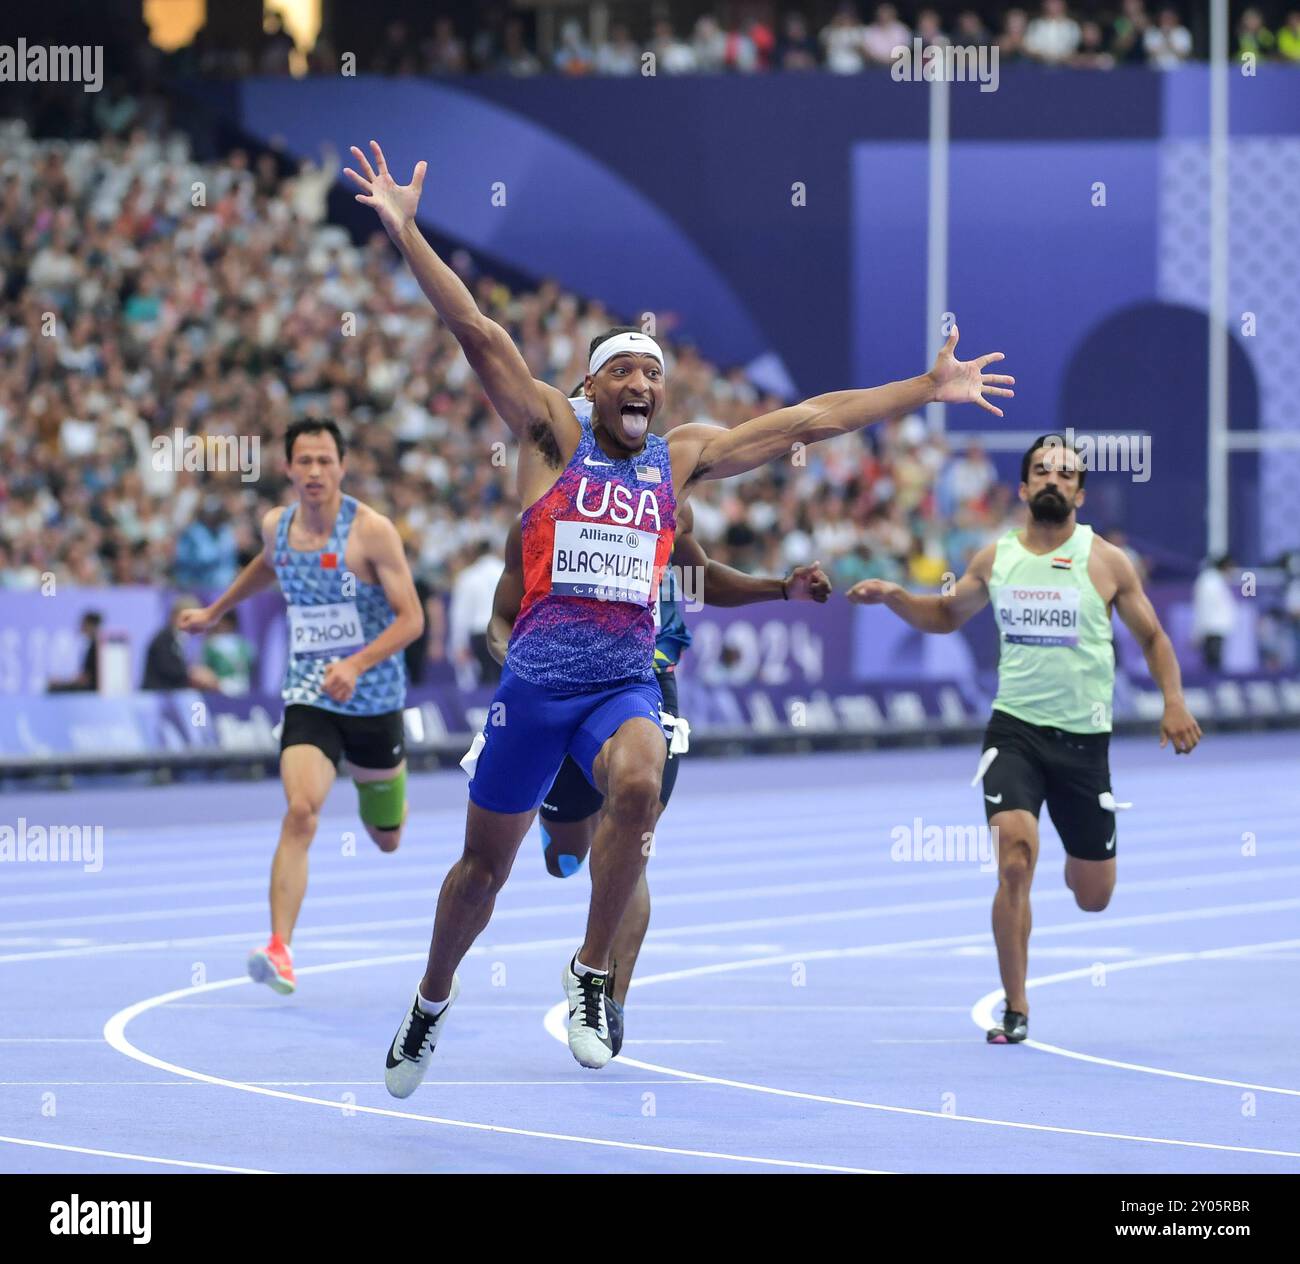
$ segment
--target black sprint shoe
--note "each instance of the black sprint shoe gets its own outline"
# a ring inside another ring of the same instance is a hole
[[[1021,1012],[1006,1008],[1000,1025],[988,1030],[986,1037],[987,1043],[998,1044],[1020,1043],[1025,1040],[1028,1034],[1027,1015]]]

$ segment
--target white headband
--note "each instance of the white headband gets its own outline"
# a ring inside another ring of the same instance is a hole
[[[593,377],[604,364],[614,356],[623,353],[646,354],[651,355],[659,360],[662,369],[666,363],[662,351],[654,339],[645,334],[637,332],[629,332],[616,335],[599,344],[590,359],[588,373]]]

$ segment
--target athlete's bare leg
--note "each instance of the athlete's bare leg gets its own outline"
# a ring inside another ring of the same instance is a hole
[[[998,848],[998,887],[993,904],[992,923],[1007,1008],[1029,1015],[1026,984],[1029,939],[1032,922],[1030,900],[1030,890],[1039,849],[1038,822],[1028,811],[1015,810],[994,814],[989,823],[997,830]]]
[[[520,845],[531,824],[536,810],[508,814],[489,811],[469,802],[464,852],[448,873],[440,892],[426,970],[419,991],[427,1001],[438,1001],[450,995],[453,974],[464,956],[490,919],[497,894],[508,877]]]
[[[586,936],[577,956],[582,964],[596,970],[607,970],[619,925],[645,869],[660,808],[659,797],[663,766],[667,753],[662,728],[646,717],[629,718],[603,746],[592,767],[596,787],[605,797],[605,807],[597,827],[591,851],[592,896]]]
[[[1099,912],[1107,907],[1116,882],[1117,865],[1115,858],[1100,861],[1083,859],[1067,855],[1065,866],[1065,883],[1073,893],[1079,908],[1089,912]]]
[[[388,853],[395,852],[400,844],[402,830],[409,812],[409,803],[403,803],[402,821],[396,829],[384,830],[363,822],[369,835],[382,852]],[[393,780],[407,768],[404,760],[392,769],[371,769],[358,767],[345,762],[344,770],[357,783],[361,784]]]
[[[317,829],[320,810],[335,780],[335,768],[323,752],[315,746],[300,744],[288,747],[281,754],[280,769],[287,805],[272,866],[270,890],[272,932],[286,943],[290,943],[307,885],[309,848]]]
[[[615,935],[611,958],[614,977],[611,995],[620,1005],[625,1002],[635,964],[648,929],[651,907],[647,873],[643,868]],[[547,871],[557,877],[565,876],[559,864],[560,855],[572,856],[579,865],[588,856],[600,814],[595,814],[583,820],[572,822],[546,822],[546,829],[551,841],[546,850]],[[661,802],[657,815],[664,811]]]
[[[579,866],[589,853],[595,834],[598,812],[582,820],[561,822],[546,820],[543,825],[550,841],[545,849],[544,858],[548,872],[554,877],[563,878],[568,876],[560,866],[560,856],[571,856]]]

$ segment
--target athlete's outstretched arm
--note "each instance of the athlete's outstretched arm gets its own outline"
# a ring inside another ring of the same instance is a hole
[[[1181,673],[1171,641],[1163,629],[1130,558],[1124,551],[1102,540],[1093,544],[1105,544],[1107,561],[1117,582],[1114,608],[1142,648],[1151,675],[1162,692],[1165,704],[1161,725],[1160,745],[1163,749],[1171,740],[1177,754],[1190,753],[1202,736],[1199,726],[1187,708],[1182,695]]]
[[[276,509],[268,512],[263,521],[263,549],[243,568],[223,594],[211,606],[183,611],[178,619],[178,627],[181,631],[198,632],[210,629],[230,610],[249,597],[266,589],[277,581],[271,557],[274,544],[274,526],[282,510]]]
[[[833,585],[818,563],[796,567],[784,578],[752,576],[710,558],[694,534],[690,508],[688,504],[680,507],[672,563],[686,572],[689,567],[700,586],[700,592],[692,592],[693,584],[684,578],[683,587],[687,596],[716,607],[734,607],[776,600],[812,600],[824,604],[828,599]]]
[[[828,393],[747,421],[729,430],[700,424],[686,424],[669,433],[676,486],[683,489],[695,480],[723,478],[742,473],[790,453],[796,444],[808,444],[861,429],[881,419],[912,412],[932,402],[959,403],[973,402],[1000,417],[1004,414],[984,396],[1012,397],[1014,377],[985,373],[986,366],[1004,359],[1002,353],[993,353],[968,362],[957,361],[954,352],[960,334],[955,326],[929,373],[878,387]]]
[[[549,413],[524,359],[505,329],[482,313],[469,290],[453,270],[442,261],[420,232],[415,216],[428,164],[418,162],[409,185],[399,186],[389,172],[380,146],[373,139],[370,143],[377,171],[359,147],[350,148],[362,172],[346,167],[345,171],[362,190],[355,199],[375,209],[386,231],[402,255],[420,287],[461,346],[495,410],[518,438],[535,423],[546,423]]]
[[[504,665],[508,646],[514,623],[518,616],[524,593],[520,520],[516,518],[508,535],[505,552],[505,568],[498,582],[494,595],[492,613],[487,630],[487,647],[492,657],[500,664]]]
[[[896,583],[880,580],[863,580],[852,586],[846,595],[851,602],[867,605],[883,604],[914,628],[926,633],[946,633],[954,631],[986,605],[989,600],[988,585],[997,544],[989,544],[974,555],[967,570],[949,592],[939,595],[916,595]]]

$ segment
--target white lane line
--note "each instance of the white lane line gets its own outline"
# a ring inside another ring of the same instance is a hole
[[[247,1174],[273,1174],[265,1170],[164,1158],[160,1157],[111,1151],[0,1135],[0,1143],[125,1160],[208,1171]]]
[[[642,1080],[585,1078],[564,1080],[471,1080],[427,1082],[421,1086],[420,1092],[451,1087],[507,1087],[544,1086],[588,1088],[680,1083],[685,1086],[695,1086],[690,1080],[673,1081],[660,1078]],[[60,1081],[52,1080],[0,1081],[0,1087],[160,1087],[193,1089],[212,1086],[195,1080],[173,1079],[163,1080],[137,1080]],[[373,1080],[283,1080],[279,1081],[249,1080],[246,1084],[275,1087],[382,1087],[385,1081]]]
[[[835,894],[852,890],[892,889],[903,886],[927,884],[935,875],[910,872],[906,874],[797,883],[786,883],[662,894],[654,897],[657,908],[738,902],[769,897],[780,899],[808,895]],[[179,907],[0,923],[0,931],[9,931],[95,925],[114,925],[155,920],[187,920],[194,917],[264,912],[264,902]],[[1180,874],[1168,877],[1125,882],[1124,894],[1165,890],[1184,891],[1200,887],[1221,887],[1300,877],[1300,864],[1232,869],[1191,876]],[[314,898],[313,907],[397,902],[428,898],[429,892],[405,888],[392,891],[330,895]],[[588,901],[505,908],[494,913],[494,922],[588,911]],[[1068,889],[1048,891],[1038,897],[1040,902],[1073,899]],[[987,903],[988,895],[970,898]]]
[[[968,899],[864,906],[842,910],[653,929],[647,934],[647,944],[662,937],[717,933],[723,931],[771,929],[849,921],[864,921],[920,912],[955,911],[964,908],[987,908],[989,901],[985,896]],[[1279,912],[1300,908],[1300,897],[1099,919],[1087,919],[1035,929],[1038,936],[1160,924],[1249,913]],[[254,944],[266,933],[264,927],[253,930],[189,937],[173,937],[0,955],[0,963],[94,956],[137,951],[165,951],[234,943]],[[432,925],[429,916],[413,918],[298,928],[298,943],[309,943],[313,936],[350,931],[417,928],[427,931]],[[481,956],[490,953],[534,948],[567,947],[572,943],[572,936],[513,944],[476,944],[467,955]],[[987,944],[992,936],[986,930],[970,934],[900,943],[899,950],[969,944]],[[1037,903],[1071,899],[1068,890],[1037,895]],[[586,912],[586,906],[572,905],[567,908]]]
[[[1188,1148],[1258,1154],[1266,1156],[1300,1158],[1300,1153],[1170,1138],[1118,1133],[952,1114],[791,1090],[700,1074],[620,1056],[619,1061],[638,1069],[761,1094],[886,1113],[1038,1132]],[[567,1002],[560,1001],[548,1010],[544,1019],[545,1030],[554,1038],[567,1045]],[[632,980],[632,988],[679,978],[681,971]],[[767,962],[738,961],[730,964],[733,970],[747,969]],[[840,950],[841,955],[867,955],[872,949],[864,948]],[[818,954],[805,954],[804,959]]]
[[[0,1044],[48,1044],[71,1043],[88,1043],[97,1044],[102,1042],[102,1037],[0,1037]]]
[[[356,1113],[422,1122],[480,1132],[566,1142],[576,1144],[789,1169],[860,1174],[880,1174],[871,1169],[628,1142],[443,1118],[419,1113],[318,1098],[208,1074],[170,1063],[138,1049],[125,1035],[126,1026],[139,1014],[183,997],[249,984],[250,980],[245,976],[188,987],[144,999],[113,1014],[104,1025],[104,1039],[118,1052],[148,1066],[183,1077],[244,1092]],[[425,960],[424,953],[364,959],[309,967],[297,971],[301,975]]]
[[[1300,1097],[1300,1089],[1273,1086],[1178,1071],[1102,1057],[1032,1040],[1025,1040],[1025,1046],[1074,1060],[1169,1078],[1289,1096]],[[1300,946],[1300,938],[1222,948],[1157,955],[1105,965],[1107,973],[1231,957]],[[1004,995],[999,988],[979,998],[970,1009],[970,1017],[984,1031],[995,1024],[995,1007]],[[1093,976],[1095,966],[1027,979],[1026,987],[1038,987]]]

